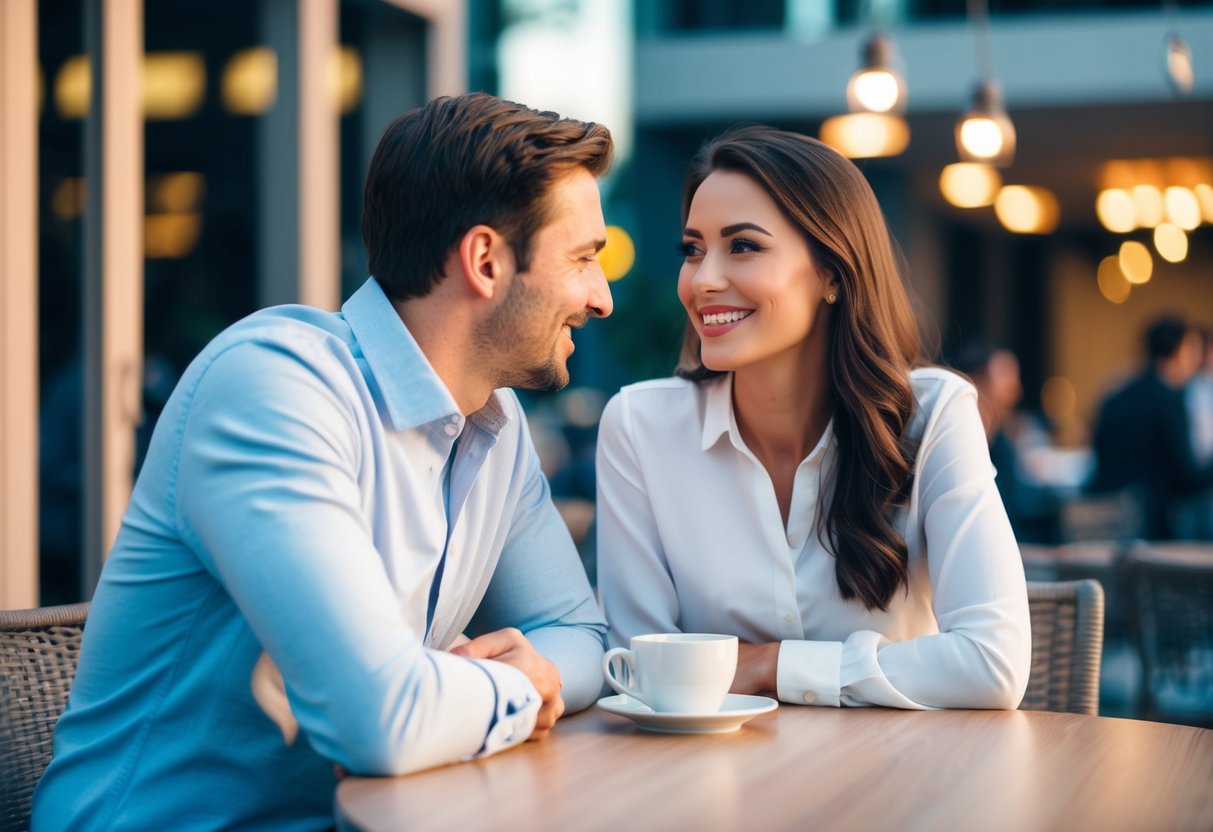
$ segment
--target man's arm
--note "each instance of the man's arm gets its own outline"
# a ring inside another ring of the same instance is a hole
[[[524,455],[525,480],[501,556],[485,596],[471,624],[471,632],[476,635],[511,627],[518,628],[540,653],[558,668],[563,686],[561,694],[569,713],[591,706],[602,689],[601,663],[607,626],[601,614],[571,536],[551,500],[550,491],[527,431],[526,422],[513,394],[501,398],[513,404],[512,423],[515,419],[521,432],[519,453]]]
[[[201,376],[179,429],[180,454],[174,492],[178,532],[231,597],[283,677],[294,714],[316,751],[354,774],[396,774],[484,754],[521,742],[530,734],[539,706],[539,695],[523,673],[500,662],[472,661],[425,647],[406,619],[372,537],[357,476],[364,461],[359,409],[351,404],[359,394],[340,358],[319,348],[304,357],[274,345],[241,344],[220,355]]]

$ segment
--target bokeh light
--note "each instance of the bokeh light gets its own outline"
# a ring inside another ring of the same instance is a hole
[[[635,260],[635,249],[633,241],[627,231],[620,226],[612,225],[606,228],[606,244],[598,255],[598,260],[608,281],[616,281],[626,276],[634,264]]]
[[[1109,231],[1116,233],[1126,233],[1133,230],[1136,226],[1133,198],[1127,190],[1120,188],[1109,188],[1100,192],[1096,201],[1096,213],[1102,225]]]
[[[959,208],[975,208],[989,205],[993,203],[1001,185],[1001,176],[995,167],[979,163],[954,163],[944,167],[939,180],[940,190],[949,203]]]
[[[1046,189],[1034,186],[1010,185],[1000,189],[994,204],[996,215],[1005,228],[1016,233],[1050,233],[1055,230],[1059,222],[1060,210],[1056,197]]]
[[[1186,258],[1188,251],[1188,237],[1183,229],[1171,223],[1161,223],[1154,229],[1153,238],[1155,248],[1161,257],[1168,262],[1175,263],[1181,262]]]
[[[1152,276],[1153,266],[1153,260],[1148,249],[1143,243],[1133,240],[1128,240],[1121,244],[1118,257],[1119,267],[1126,280],[1133,284],[1139,285],[1148,282]]]
[[[1097,274],[1097,285],[1104,298],[1115,304],[1121,304],[1129,299],[1132,287],[1125,277],[1120,268],[1118,255],[1109,255],[1100,262]]]

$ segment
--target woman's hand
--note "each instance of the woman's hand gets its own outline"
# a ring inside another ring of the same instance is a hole
[[[740,643],[738,649],[738,665],[730,692],[740,694],[766,694],[774,696],[777,688],[777,667],[780,642],[772,642],[761,644]]]

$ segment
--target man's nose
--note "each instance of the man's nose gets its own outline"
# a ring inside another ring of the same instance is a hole
[[[586,310],[594,317],[605,317],[610,315],[613,310],[613,299],[609,284],[601,267],[597,267],[595,276],[592,281]]]

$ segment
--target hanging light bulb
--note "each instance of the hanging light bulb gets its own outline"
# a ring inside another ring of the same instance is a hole
[[[822,123],[820,139],[850,158],[898,156],[908,146],[910,135],[908,124],[901,115],[905,110],[907,94],[904,79],[896,67],[899,62],[895,46],[891,38],[877,31],[864,45],[861,54],[861,67],[850,79],[847,88],[848,113],[832,117]]]
[[[1016,132],[1003,105],[1001,91],[996,81],[989,77],[979,83],[974,92],[971,107],[956,123],[955,136],[958,153],[962,161],[989,164],[1002,167],[1009,166],[1013,160],[1016,147]]]
[[[861,54],[862,66],[851,78],[846,89],[849,112],[903,113],[906,105],[906,88],[904,80],[896,68],[898,61],[896,49],[892,40],[880,32],[873,34],[864,46]]]

